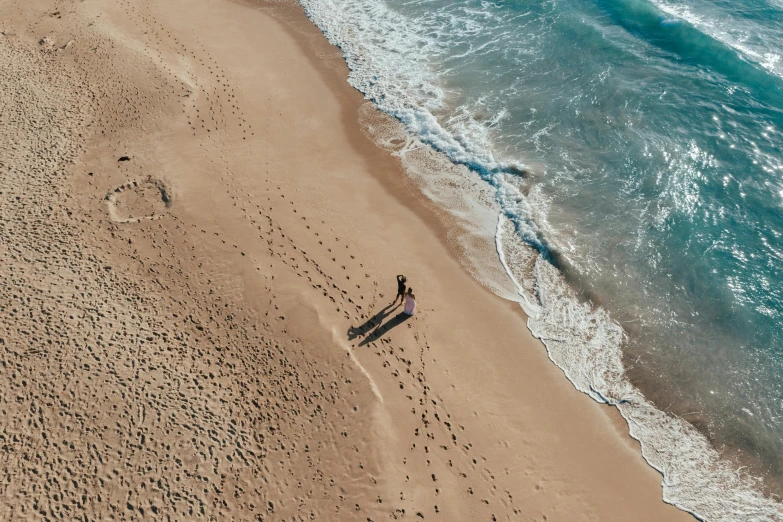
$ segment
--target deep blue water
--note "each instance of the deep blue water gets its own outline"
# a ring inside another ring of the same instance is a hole
[[[658,409],[695,426],[731,466],[743,465],[772,484],[783,479],[783,4],[778,0],[572,0],[568,1],[301,0],[309,15],[333,42],[341,46],[352,71],[350,82],[381,108],[403,122],[410,132],[494,186],[505,216],[514,224],[516,237],[542,254],[542,259],[559,270],[583,302],[619,328],[624,375]],[[733,487],[723,477],[694,489],[670,490],[666,499],[712,520],[782,520],[780,506],[758,500],[758,511],[740,513],[731,502],[694,507],[692,496]],[[551,279],[536,279],[532,284],[544,295]],[[582,341],[596,345],[587,321]],[[546,338],[544,313],[537,332]],[[607,337],[605,353],[618,348]],[[665,440],[690,436],[684,431]],[[655,440],[651,430],[640,438]]]

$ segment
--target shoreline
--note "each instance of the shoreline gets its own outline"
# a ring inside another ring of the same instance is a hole
[[[740,509],[749,494],[754,500],[754,508],[765,517],[774,517],[779,514],[780,505],[779,490],[779,482],[768,476],[767,470],[758,457],[747,453],[744,448],[735,447],[718,449],[706,433],[696,428],[688,421],[678,416],[669,414],[665,408],[646,398],[641,390],[629,376],[625,375],[623,380],[633,387],[639,398],[663,418],[664,424],[673,425],[672,429],[661,427],[667,438],[673,433],[690,432],[679,439],[686,440],[691,447],[698,448],[703,454],[705,463],[671,473],[678,476],[690,474],[688,484],[694,486],[698,484],[699,490],[703,487],[713,487],[712,501],[723,502],[719,489],[726,487],[735,492],[732,506]],[[527,296],[523,295],[515,296],[513,290],[497,283],[497,273],[488,278],[478,273],[470,255],[465,255],[467,249],[456,236],[472,235],[463,228],[471,224],[461,221],[445,208],[448,204],[437,203],[420,193],[428,190],[427,181],[420,176],[418,180],[408,180],[406,186],[414,186],[413,191],[418,203],[434,216],[424,219],[433,229],[446,247],[460,262],[467,271],[484,286],[494,293],[511,301],[525,300]],[[638,420],[645,417],[646,412],[619,413],[623,406],[623,400],[604,397],[600,392],[569,376],[569,367],[558,360],[549,348],[544,347],[544,343],[540,343],[547,352],[551,361],[575,387],[598,402],[617,408],[617,418],[612,421],[624,435],[633,440],[633,444],[641,450],[640,442],[648,442],[646,459],[649,466],[663,474],[663,470],[668,468],[672,460],[659,461],[658,453],[670,453],[669,446],[664,445],[663,449],[652,440],[656,438],[638,434]],[[595,291],[586,288],[581,283],[572,286],[579,302],[599,303],[596,308],[600,309],[600,300],[591,294]],[[695,511],[692,505],[698,504],[697,497],[701,495],[694,491],[690,498],[683,500],[678,496],[666,500],[674,505],[679,505],[682,510],[691,514]],[[445,153],[431,148],[432,156],[442,157],[451,168],[464,170],[461,174],[474,177],[478,174],[461,162],[453,163]],[[579,282],[566,266],[559,266],[559,262],[552,262],[566,282]],[[368,134],[368,138],[378,146],[396,154],[402,152],[399,147],[387,147],[384,139],[375,139]],[[385,118],[392,119],[397,126],[405,127],[401,121],[385,113],[373,104],[373,108]],[[506,276],[514,279],[514,285],[518,288],[522,288],[515,275],[508,267],[504,267]],[[704,506],[711,515],[707,518],[720,517],[720,512],[709,506]],[[344,84],[351,84],[348,80],[348,66],[340,75]],[[430,144],[414,136],[413,138],[421,147],[430,148]],[[721,480],[711,482],[702,480],[700,476],[705,473],[711,478],[716,478]],[[297,3],[296,7],[290,8],[297,12],[293,17],[300,16],[302,9]],[[482,191],[481,182],[473,183],[472,190]],[[530,318],[523,310],[519,316],[526,321]],[[620,358],[625,363],[625,353],[618,347]],[[484,250],[497,247],[481,243]],[[554,256],[556,261],[559,256],[554,252],[547,251],[546,254]],[[358,87],[352,86],[360,95],[364,96]],[[326,38],[321,31],[316,27],[319,36]],[[428,175],[437,175],[437,171],[433,170]],[[611,324],[620,326],[616,321],[610,320]],[[715,474],[711,472],[718,468],[720,472]],[[455,234],[454,229],[463,229]],[[618,385],[622,393],[624,386]],[[495,214],[502,214],[497,209]],[[722,486],[714,486],[719,482]],[[341,58],[344,51],[340,50]],[[412,135],[406,130],[407,136]],[[408,178],[412,174],[407,172]]]
[[[28,208],[50,204],[59,211],[47,222],[70,230],[77,252],[56,252],[68,268],[51,275],[62,288],[55,300],[34,277],[11,281],[8,292],[44,300],[43,316],[22,298],[14,306],[37,317],[3,340],[18,351],[35,340],[72,340],[63,354],[52,353],[41,363],[7,353],[8,363],[26,375],[22,388],[8,369],[0,372],[7,390],[20,390],[21,403],[4,396],[18,441],[7,441],[19,455],[44,447],[61,458],[36,457],[44,469],[77,477],[81,487],[47,496],[37,507],[21,492],[44,481],[17,458],[7,464],[15,484],[2,490],[0,512],[20,517],[38,511],[129,519],[143,513],[192,518],[251,516],[354,520],[410,517],[440,520],[694,520],[661,500],[660,476],[645,463],[618,415],[576,391],[527,330],[520,308],[488,292],[455,258],[448,226],[406,179],[395,159],[366,139],[356,117],[365,100],[340,77],[347,69],[341,57],[301,12],[298,32],[266,14],[225,0],[164,3],[95,0],[55,10],[52,2],[38,1],[8,14],[15,45],[38,60],[36,67],[54,73],[69,94],[47,94],[47,98],[85,115],[83,123],[67,111],[48,116],[53,123],[66,122],[76,164],[22,168],[46,147],[26,121],[14,122],[13,133],[31,153],[3,161],[23,173],[67,169],[67,181],[52,175],[50,187],[19,208],[10,197],[25,197],[23,182],[6,180],[8,223],[18,223]],[[398,272],[406,272],[420,299],[418,315],[364,344],[346,333],[385,312]],[[20,229],[15,242],[24,255],[6,259],[8,265],[24,273],[41,256],[40,274],[52,266],[35,235]],[[24,113],[40,114],[22,93],[60,87],[19,74],[4,80]],[[10,47],[3,60],[22,64],[20,50]],[[59,403],[49,383],[69,391]],[[45,431],[30,429],[31,422],[46,424]]]
[[[347,104],[360,105],[371,105],[376,117],[382,119],[391,119],[396,124],[402,125],[397,120],[381,111],[359,91],[347,83],[348,69],[341,51],[327,40],[321,31],[307,16],[298,2],[281,8],[274,0],[233,0],[238,3],[270,8],[269,12],[287,28],[305,54],[310,58],[335,93],[347,90]],[[442,244],[460,264],[463,270],[470,270],[470,260],[466,259],[463,247],[458,240],[452,239],[455,235],[466,234],[466,230],[454,231],[467,226],[460,222],[447,210],[421,193],[423,182],[412,181],[398,157],[399,177],[383,176],[371,171],[372,175],[398,202],[414,212],[434,233]],[[618,435],[641,456],[641,448],[638,441],[629,434],[628,420],[624,418],[614,404],[601,403],[611,409],[603,412],[609,424],[616,430]],[[501,302],[510,306],[510,310],[526,324],[529,318],[518,302],[495,296]],[[348,128],[367,124],[351,119],[351,114],[359,111],[347,110],[344,118]],[[324,67],[324,59],[314,59],[313,54],[324,53],[324,49],[337,52],[328,58],[331,63]],[[367,138],[373,147],[383,147],[365,131],[353,135],[360,140]],[[464,165],[456,164],[445,158],[452,166],[464,170],[462,174],[473,175],[472,171]],[[569,384],[573,385],[559,365],[549,357],[551,363],[561,374]],[[531,339],[546,355],[548,350],[539,339]],[[485,290],[497,294],[498,290],[492,290],[492,285],[477,281]],[[692,519],[693,514],[682,508],[676,508],[688,519]],[[645,465],[656,473],[661,472],[645,460]],[[311,25],[306,29],[301,28],[303,18]],[[412,205],[406,202],[411,197],[416,203]],[[505,273],[510,279],[511,275],[505,267]],[[433,155],[440,156],[439,152],[432,150]],[[291,29],[293,25],[299,26],[296,30]],[[527,326],[525,331],[531,333]]]

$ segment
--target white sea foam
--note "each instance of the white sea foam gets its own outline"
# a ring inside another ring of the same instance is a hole
[[[616,406],[628,422],[630,435],[641,442],[643,455],[647,462],[664,475],[663,486],[664,500],[707,521],[741,521],[768,522],[780,520],[783,513],[780,504],[762,496],[759,481],[742,474],[729,462],[722,459],[706,438],[688,423],[654,407],[626,378],[621,349],[625,334],[620,326],[603,310],[580,301],[558,270],[541,255],[519,240],[510,224],[502,216],[498,229],[498,250],[504,265],[525,297],[522,304],[529,316],[528,326],[535,336],[542,340],[552,361],[560,367],[575,387],[598,401]],[[530,309],[525,303],[533,301],[534,306]]]
[[[399,121],[374,117],[367,106],[358,115],[369,137],[399,158],[424,195],[455,217],[462,230],[455,235],[467,257],[463,261],[474,276],[502,297],[519,302],[529,316],[528,327],[543,342],[552,361],[561,368],[575,387],[598,401],[616,406],[628,422],[630,435],[640,441],[644,458],[663,475],[663,499],[710,522],[771,522],[783,519],[782,505],[761,495],[759,483],[722,459],[706,438],[688,423],[655,408],[627,379],[621,350],[626,334],[606,311],[582,300],[569,286],[563,274],[550,262],[543,239],[546,235],[546,202],[538,199],[534,190],[524,195],[517,178],[492,154],[491,123],[503,117],[501,113],[482,125],[467,106],[448,108],[448,100],[457,97],[445,90],[433,59],[444,52],[434,35],[417,31],[414,24],[379,0],[300,0],[308,15],[332,42],[341,48],[351,71],[349,81],[379,108]]]

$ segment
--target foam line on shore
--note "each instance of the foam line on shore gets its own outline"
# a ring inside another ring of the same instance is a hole
[[[550,359],[561,369],[576,388],[597,401],[616,406],[627,421],[630,435],[641,443],[644,459],[663,475],[663,500],[706,521],[735,521],[738,512],[749,515],[744,519],[764,522],[778,520],[782,513],[780,504],[762,495],[759,480],[742,474],[733,464],[722,459],[704,436],[685,421],[657,409],[627,380],[621,350],[626,334],[606,311],[580,299],[552,261],[546,238],[533,216],[540,214],[531,198],[520,190],[513,181],[524,169],[495,160],[488,128],[469,116],[446,129],[435,115],[447,97],[427,63],[426,51],[435,44],[407,29],[409,23],[378,1],[360,5],[352,2],[301,0],[307,15],[342,52],[351,72],[348,81],[384,112],[396,118],[409,134],[408,144],[425,145],[454,165],[463,165],[491,186],[501,211],[496,225],[495,242],[496,258],[520,295],[516,298],[529,317],[528,328],[545,345]],[[372,30],[382,31],[387,49],[374,49],[367,38],[358,38]],[[410,170],[427,171],[404,151],[398,151]],[[470,253],[481,260],[475,266],[487,261],[483,252]],[[504,288],[502,282],[483,282],[491,288]],[[429,193],[432,201],[448,200]],[[481,280],[481,272],[472,271]]]

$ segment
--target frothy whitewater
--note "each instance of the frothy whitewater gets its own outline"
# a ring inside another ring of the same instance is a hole
[[[343,53],[351,71],[349,82],[384,112],[399,120],[399,129],[373,135],[380,143],[395,131],[406,145],[395,151],[426,185],[427,176],[414,153],[425,147],[465,167],[456,183],[473,204],[465,206],[480,221],[492,215],[496,256],[473,274],[526,309],[531,331],[545,343],[550,357],[579,390],[620,410],[649,463],[663,474],[663,499],[707,521],[783,521],[783,504],[761,494],[761,478],[783,478],[783,151],[783,5],[776,1],[577,0],[569,3],[420,0],[300,0],[308,15]],[[433,183],[426,194],[447,207],[456,197],[440,193]],[[500,268],[514,289],[492,280]]]

